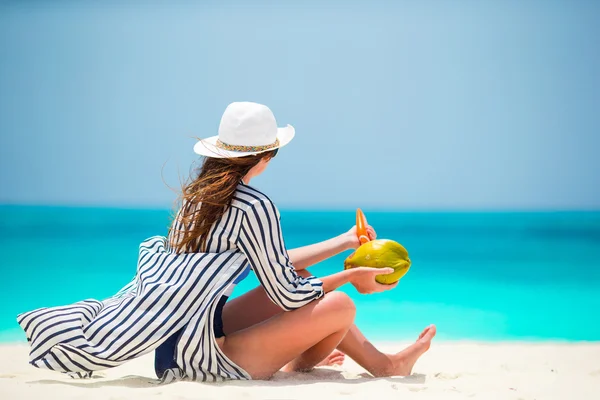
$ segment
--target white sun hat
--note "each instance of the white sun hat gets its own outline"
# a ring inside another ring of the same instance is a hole
[[[277,123],[272,112],[266,105],[250,102],[234,102],[227,107],[221,119],[217,136],[213,136],[199,141],[194,146],[195,153],[204,156],[216,158],[231,158],[247,156],[277,149],[286,145],[294,138],[295,130],[291,125],[281,128],[277,128]]]

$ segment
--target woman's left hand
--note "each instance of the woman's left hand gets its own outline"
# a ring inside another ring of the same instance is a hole
[[[349,231],[348,230],[345,234],[349,249],[355,249],[361,245],[357,236],[357,229],[355,224]],[[367,228],[367,234],[370,240],[376,239],[377,235],[373,227],[369,225]]]

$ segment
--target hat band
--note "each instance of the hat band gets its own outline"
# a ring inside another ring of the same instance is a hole
[[[266,145],[258,146],[231,145],[223,142],[217,138],[216,147],[220,148],[224,150],[239,152],[254,152],[267,150],[279,147],[279,139],[276,139],[274,143]]]

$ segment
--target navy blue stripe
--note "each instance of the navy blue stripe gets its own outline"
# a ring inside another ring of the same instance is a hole
[[[52,315],[49,317],[43,320],[39,321],[39,322],[33,329],[31,333],[30,337],[34,337],[37,329],[39,327],[44,323],[48,321],[57,317],[60,317],[69,315],[80,314],[84,316],[87,320],[88,323],[91,319],[91,318],[87,316],[81,311],[71,311],[73,312],[69,312],[62,314],[58,314]]]
[[[146,271],[150,269],[155,265],[155,261],[152,260],[155,258],[159,258],[164,257],[164,254],[157,252],[150,252],[148,253],[143,255],[140,259],[140,263],[138,263],[137,274],[137,279],[139,280],[141,275],[143,275]],[[148,258],[144,260],[145,255],[149,255],[149,257]]]
[[[49,330],[54,327],[68,323],[73,322],[78,322],[81,320],[78,318],[72,318],[74,319],[61,320],[49,325],[41,330],[38,335],[38,339],[40,337]],[[38,342],[36,346],[32,348],[31,353],[33,353],[37,351],[45,343],[51,338],[57,335],[55,333],[48,336],[40,343]],[[70,329],[74,329],[79,327],[70,327],[72,328],[67,328]]]
[[[163,255],[163,261],[156,268],[152,267],[148,269],[145,273],[140,275],[140,283],[139,287],[140,287],[139,291],[143,291],[147,284],[147,281],[154,277],[158,273],[161,271],[165,263],[165,262],[170,258]],[[173,257],[173,259],[167,266],[163,271],[167,269],[177,258],[178,257]],[[151,274],[149,273],[152,272]],[[146,275],[149,274],[151,275]]]
[[[48,369],[52,370],[53,372],[54,370],[54,369],[44,357],[42,360]]]
[[[57,346],[56,348],[57,350],[62,352],[63,354],[70,362],[81,370],[88,372],[92,372],[91,371],[90,369],[85,367],[79,363],[73,360],[61,347]]]
[[[105,368],[111,368],[119,365],[117,364],[119,363],[109,364],[100,363],[96,361],[89,358],[90,354],[84,351],[77,347],[71,346],[67,347],[69,348],[62,348],[63,352],[67,350],[77,354],[91,364],[92,364]]]
[[[92,330],[97,325],[102,321],[107,318],[111,317],[111,313],[109,312],[107,306],[107,310],[97,317],[89,324],[83,329],[84,333],[86,334]],[[118,303],[116,306],[109,311],[120,308],[122,309],[116,314],[118,315],[122,312],[127,308],[129,304],[136,300],[137,296],[131,296],[133,297],[124,298],[123,301]],[[111,321],[109,320],[98,328],[92,333],[88,339],[88,341],[92,341],[97,334]],[[100,346],[97,343],[96,346]]]
[[[237,224],[239,225],[241,222],[240,214],[240,210],[236,208],[235,212],[236,214],[233,221],[232,225]],[[232,228],[229,229],[229,233],[227,237],[227,243],[231,243],[232,239],[233,231],[233,225]]]
[[[224,297],[226,302],[228,298],[222,296],[214,302],[216,304],[215,309],[212,314],[213,316],[212,321],[209,321],[208,326],[208,335],[209,339],[215,337],[214,326],[214,319],[216,318],[217,308],[221,314],[218,318],[221,318],[221,331],[223,331],[222,322],[222,314],[225,303],[224,303],[219,310],[219,303]],[[208,366],[208,370],[212,372],[212,364],[213,358],[211,354],[212,346],[209,347]],[[219,370],[220,369],[218,363],[216,366],[217,371],[217,375],[221,374]],[[223,285],[222,287],[227,287],[227,285]],[[214,344],[217,346],[219,345],[216,343]],[[215,359],[219,359],[216,356]]]
[[[222,238],[228,226],[232,213],[232,209],[229,207],[226,212],[227,212],[227,216],[224,225],[219,224],[220,227],[221,225],[221,231],[216,242],[217,244],[215,251],[216,253],[220,253],[221,249],[221,246]],[[211,247],[207,247],[208,250]]]
[[[252,192],[258,194],[257,198],[261,198],[261,197],[272,203],[271,199],[264,193],[251,186],[244,184],[243,184],[237,189],[241,192],[244,193],[248,194]],[[241,188],[246,189],[244,190],[239,190]]]
[[[47,312],[55,312],[60,311],[71,310],[81,307],[87,310],[87,307],[91,308],[90,313],[93,317],[97,311],[93,306],[84,303],[88,303],[91,301],[82,301],[70,306],[53,307],[51,308],[46,307],[38,309],[27,314],[31,315],[33,313],[39,313],[31,318],[31,319],[26,325],[23,329],[27,331],[32,323],[40,317],[47,315]]]
[[[224,228],[225,228],[222,223],[223,223],[223,217],[226,212],[229,216],[230,215],[229,211],[226,209],[224,213],[218,221],[212,226],[211,230],[209,230],[209,233],[206,244],[206,252],[211,252],[212,247],[213,239],[215,239],[215,232],[221,228],[221,232],[217,241],[217,251],[215,251],[215,253],[219,253],[218,249],[220,246],[220,240],[223,233]]]
[[[91,330],[92,327],[100,320],[104,319],[108,315],[115,309],[121,307],[124,303],[126,308],[128,303],[132,301],[136,297],[135,293],[131,293],[128,297],[122,296],[118,298],[118,300],[101,310],[90,323],[83,328],[83,332],[86,333]]]
[[[35,348],[31,350],[31,353],[33,353],[40,349],[47,341],[55,337],[68,332],[73,331],[77,329],[80,329],[80,327],[70,327],[72,328],[67,328],[60,331],[58,331],[52,334],[45,338],[45,340],[40,343],[39,342]],[[47,352],[35,358],[34,361],[36,361],[44,357]],[[71,322],[73,321],[63,321],[56,324],[54,325],[62,324],[60,323],[67,322]],[[51,349],[47,350],[50,351]]]
[[[139,248],[139,252],[143,252],[141,251],[144,250],[150,253],[153,253],[149,251],[155,249],[155,247],[160,247],[160,243],[162,242],[159,238],[155,238],[153,243],[152,244],[148,246],[140,245]]]
[[[49,354],[54,358],[54,359],[57,364],[61,367],[63,372],[70,372],[70,371],[60,360],[57,356],[52,353]]]

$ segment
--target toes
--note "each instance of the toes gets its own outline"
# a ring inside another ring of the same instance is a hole
[[[330,359],[331,366],[336,364],[341,365],[345,360],[345,356],[343,355],[336,357]]]
[[[419,336],[417,340],[418,341],[430,341],[436,334],[436,329],[435,325],[432,324],[424,329]]]
[[[329,366],[337,365],[341,365],[344,363],[345,359],[345,354],[340,352],[334,354],[333,353],[324,360],[323,364]]]
[[[435,325],[431,325],[422,333],[419,339],[422,340],[427,341],[431,341],[436,334],[436,329]]]
[[[342,352],[338,350],[334,350],[331,354],[326,357],[322,362],[317,365],[320,366],[325,366],[342,365],[345,360],[346,355]]]

